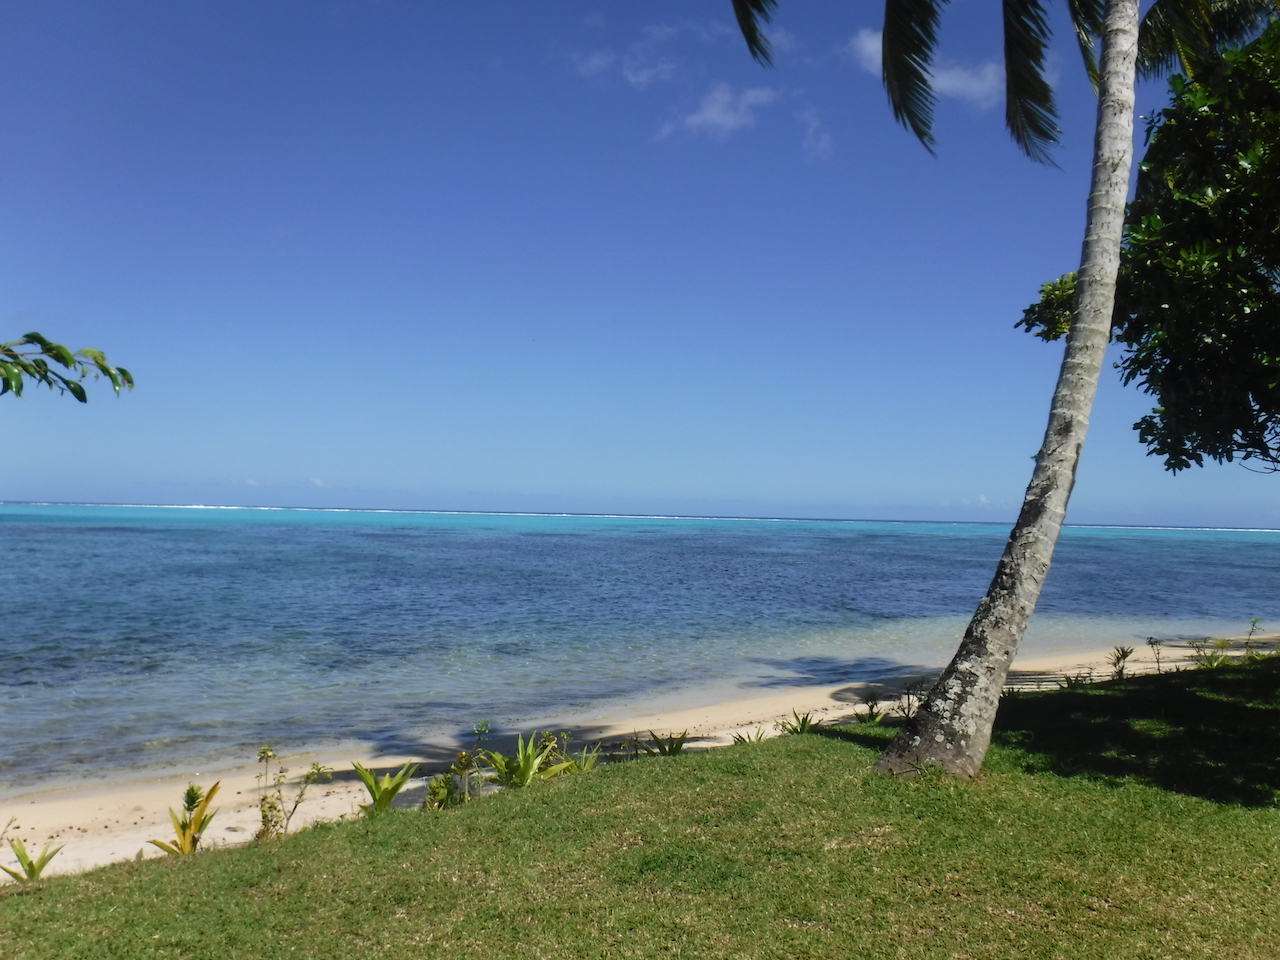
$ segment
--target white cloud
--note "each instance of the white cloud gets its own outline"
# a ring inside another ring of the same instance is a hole
[[[607,50],[601,50],[585,55],[574,56],[578,74],[585,77],[594,77],[611,70],[618,59],[614,52]]]
[[[944,61],[931,71],[933,87],[937,94],[967,101],[981,108],[990,108],[998,103],[1004,79],[1002,65],[992,60],[974,67],[967,67]],[[863,27],[849,40],[844,49],[866,72],[880,77],[882,71],[882,32]]]
[[[643,90],[653,83],[670,81],[676,74],[676,63],[668,58],[655,56],[650,52],[634,46],[623,59],[622,72],[623,77],[634,89]]]
[[[998,104],[1004,79],[1003,71],[1000,65],[994,62],[988,62],[977,67],[945,66],[933,70],[933,88],[940,96],[950,96],[967,101],[981,108],[989,108]]]
[[[882,67],[882,32],[867,28],[863,28],[850,39],[845,49],[860,65],[864,70],[877,76],[881,75]]]
[[[783,28],[776,27],[769,30],[767,34],[774,50],[785,53],[790,53],[799,49],[800,43],[797,36]]]
[[[756,110],[774,102],[778,97],[778,91],[763,87],[745,89],[737,93],[728,83],[718,83],[703,97],[696,110],[679,121],[665,125],[658,136],[665,137],[682,130],[694,134],[703,134],[721,139],[736,130],[754,126],[756,119]]]
[[[806,154],[812,160],[828,160],[832,154],[834,146],[833,137],[823,124],[816,108],[810,107],[796,115],[806,129],[802,144]]]

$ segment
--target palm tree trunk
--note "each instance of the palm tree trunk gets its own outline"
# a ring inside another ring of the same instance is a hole
[[[1020,515],[1012,531],[987,594],[979,605],[956,654],[913,717],[902,729],[876,765],[882,772],[907,773],[938,764],[953,773],[970,777],[978,771],[988,749],[1000,694],[1046,577],[1071,493],[1110,334],[1125,209],[1133,153],[1135,74],[1139,13],[1139,0],[1106,0],[1102,41],[1099,103],[1087,224],[1077,291],[1077,302],[1045,434]]]

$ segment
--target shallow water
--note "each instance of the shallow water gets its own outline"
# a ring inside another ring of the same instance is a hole
[[[0,630],[0,785],[251,755],[265,739],[284,750],[354,739],[397,751],[486,718],[509,728],[620,698],[668,694],[693,687],[852,682],[902,664],[932,664],[947,658],[991,575],[1008,529],[999,525],[486,515],[343,511],[0,505],[6,559],[0,578],[7,609]],[[1280,532],[1070,527],[1064,534],[1026,649],[1033,652],[1097,649],[1146,637],[1241,633],[1251,616],[1279,619]]]

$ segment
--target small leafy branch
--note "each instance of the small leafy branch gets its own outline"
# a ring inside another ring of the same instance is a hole
[[[314,762],[301,779],[291,802],[285,797],[284,786],[287,780],[288,769],[278,764],[275,774],[271,773],[271,763],[278,758],[270,744],[264,744],[257,754],[257,761],[263,764],[263,771],[254,777],[259,780],[259,800],[261,825],[255,837],[259,841],[271,841],[287,834],[291,821],[305,798],[308,788],[318,783],[331,781],[333,772],[329,767]]]
[[[186,855],[194,852],[198,847],[205,831],[214,814],[207,811],[220,786],[220,781],[211,786],[207,794],[197,784],[189,783],[183,797],[183,815],[179,816],[171,807],[169,811],[175,830],[176,838],[173,843],[159,840],[147,841],[171,855]]]
[[[8,392],[21,397],[26,380],[70,395],[82,403],[88,401],[83,382],[86,377],[109,379],[117,396],[122,388],[131,389],[135,383],[129,371],[122,367],[112,367],[102,352],[89,347],[74,353],[64,346],[50,341],[37,332],[29,332],[17,341],[0,344],[0,397]],[[69,371],[66,375],[50,365],[50,361]]]
[[[406,762],[396,774],[387,773],[379,780],[374,772],[353,761],[353,768],[369,792],[371,799],[369,804],[360,805],[360,809],[369,816],[389,810],[396,796],[412,777],[420,765]]]
[[[1156,660],[1157,673],[1162,673],[1161,651],[1164,641],[1158,637],[1152,636],[1146,637],[1146,643],[1151,649]]]
[[[44,868],[62,848],[64,844],[50,850],[51,845],[46,843],[38,857],[33,860],[28,854],[24,844],[20,839],[14,838],[8,841],[11,849],[18,861],[21,873],[8,867],[0,866],[2,870],[20,884],[26,884],[39,881]]]
[[[894,709],[905,719],[910,719],[914,716],[922,701],[924,694],[924,683],[920,681],[914,681],[906,686],[900,699]]]

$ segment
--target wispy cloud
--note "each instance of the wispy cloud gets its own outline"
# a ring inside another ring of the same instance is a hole
[[[807,156],[813,160],[824,160],[829,159],[833,152],[834,142],[831,134],[824,125],[816,108],[811,106],[796,115],[805,128],[805,134],[802,141],[803,148]]]
[[[995,62],[988,62],[976,67],[947,66],[939,67],[933,71],[933,87],[939,95],[950,96],[967,101],[985,109],[995,106],[999,101],[1004,78],[1003,68]]]
[[[661,138],[679,132],[723,138],[738,130],[754,126],[758,109],[774,102],[779,96],[778,91],[765,87],[748,88],[737,92],[728,83],[719,83],[703,96],[696,110],[679,120],[665,124],[659,134]]]
[[[947,96],[966,101],[984,109],[998,104],[1004,79],[1003,69],[999,63],[991,61],[970,67],[943,61],[931,71],[934,91],[940,96]],[[849,40],[844,49],[865,71],[880,77],[882,70],[882,35],[880,31],[863,28]]]
[[[580,76],[587,77],[594,77],[612,71],[618,59],[617,54],[609,50],[601,50],[590,53],[574,56],[575,66]]]
[[[881,75],[882,63],[882,32],[868,28],[863,28],[851,38],[845,48],[847,53],[853,57],[865,71],[877,75]]]
[[[674,60],[644,51],[638,51],[633,48],[622,59],[622,76],[634,89],[643,90],[655,82],[667,82],[675,77],[677,66]]]
[[[642,91],[655,84],[673,81],[680,71],[678,59],[670,53],[670,47],[687,38],[704,43],[721,41],[734,34],[723,24],[699,24],[692,21],[673,24],[655,24],[644,28],[639,38],[621,51],[607,48],[584,54],[573,54],[571,58],[579,75],[588,78],[612,76],[620,78],[634,89]],[[794,41],[787,34],[782,41],[784,45]]]

